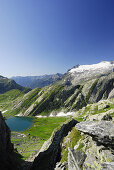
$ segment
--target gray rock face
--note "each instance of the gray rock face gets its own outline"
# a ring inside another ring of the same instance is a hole
[[[114,89],[112,89],[112,90],[109,94],[108,99],[114,98]]]
[[[75,84],[77,82],[83,81],[84,79],[84,81],[88,79],[90,79],[94,77],[99,77],[103,75],[105,75],[111,72],[113,72],[114,64],[113,62],[105,61],[107,62],[101,62],[97,64],[89,65],[82,65],[74,68],[68,71],[67,76],[70,79],[72,79],[72,83]]]
[[[83,152],[79,151],[77,151],[73,149],[68,148],[69,151],[68,156],[68,170],[80,170],[80,166],[84,163],[86,156]]]
[[[98,122],[92,121],[87,121],[79,123],[76,125],[76,129],[77,129],[82,132],[89,134],[91,136],[97,141],[114,149],[114,125],[112,121],[103,121],[103,120]]]
[[[14,152],[13,154],[14,149],[12,143],[11,145],[10,136],[10,130],[6,124],[3,117],[2,116],[1,111],[0,113],[0,170],[13,170],[18,169],[15,161]]]
[[[103,164],[102,162],[102,166],[101,170],[114,170],[114,162],[104,162]]]
[[[68,123],[63,125],[60,130],[57,131],[54,136],[52,142],[46,151],[42,152],[40,152],[38,156],[35,159],[31,168],[31,170],[54,170],[54,169],[56,165],[56,163],[60,161],[61,147],[60,145],[63,139],[68,133],[70,130],[71,132],[72,127],[74,127],[78,122],[75,120],[73,120]]]

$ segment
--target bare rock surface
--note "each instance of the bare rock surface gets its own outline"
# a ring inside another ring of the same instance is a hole
[[[109,94],[108,99],[114,98],[114,89],[112,89],[112,90]]]
[[[103,161],[101,170],[114,170],[114,162],[104,162]]]
[[[111,147],[112,148],[114,148],[114,125],[112,121],[103,121],[103,120],[98,122],[94,121],[87,121],[79,123],[76,125],[76,129],[77,129],[82,132],[89,134],[91,136],[97,141],[105,145],[107,145]]]
[[[80,170],[80,166],[84,163],[86,156],[86,154],[82,153],[84,152],[73,150],[75,149],[68,148],[69,153],[68,154],[68,170],[72,170],[70,169],[75,170]]]

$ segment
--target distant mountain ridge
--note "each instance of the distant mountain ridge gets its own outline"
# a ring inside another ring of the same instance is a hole
[[[51,84],[58,80],[61,80],[63,75],[63,74],[58,73],[56,74],[49,75],[35,76],[26,76],[24,77],[20,76],[12,77],[10,78],[16,81],[16,83],[17,83],[21,85],[22,86],[28,87],[33,89],[34,88],[38,87],[41,88],[43,87]]]
[[[28,89],[18,84],[13,80],[11,79],[6,78],[8,77],[4,77],[0,75],[0,94],[2,94],[8,91],[13,89],[17,89],[21,91],[24,91],[24,89],[27,93],[30,89],[28,87]]]

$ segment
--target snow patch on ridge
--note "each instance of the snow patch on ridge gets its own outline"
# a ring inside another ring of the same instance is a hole
[[[65,116],[70,116],[74,114],[74,112],[70,112],[64,113],[65,112],[60,112],[58,113],[56,114],[58,115],[53,115],[52,112],[49,116],[50,117],[65,117],[63,116],[67,117]],[[40,118],[44,118],[49,117],[47,116],[38,115],[34,117]]]
[[[108,61],[104,61],[97,64],[87,65],[81,65],[76,68],[74,68],[69,71],[70,73],[79,72],[90,71],[100,69],[108,69],[110,67],[114,67],[114,63],[112,61],[112,63]]]
[[[2,113],[4,113],[8,111],[9,110],[6,110],[2,111]]]
[[[74,114],[74,112],[70,112],[64,113],[65,112],[60,112],[55,116],[59,117],[64,116],[70,116]]]
[[[47,116],[38,115],[34,117],[41,118],[46,118]]]

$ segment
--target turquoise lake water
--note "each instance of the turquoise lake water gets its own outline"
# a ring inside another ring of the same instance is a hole
[[[31,126],[32,126],[33,122],[34,119],[29,117],[10,117],[12,118],[8,118],[6,121],[6,125],[7,124],[11,131],[19,131],[17,132],[22,131],[23,131],[27,129]]]

